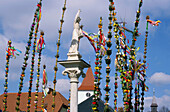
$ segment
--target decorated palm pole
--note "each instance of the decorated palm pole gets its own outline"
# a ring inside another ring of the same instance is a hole
[[[122,86],[123,98],[124,106],[127,106],[129,101],[129,94],[130,96],[129,89],[129,84],[130,80],[129,76],[130,72],[128,70],[127,57],[128,59],[127,51],[128,53],[127,47],[128,47],[127,43],[129,43],[125,41],[127,41],[125,34],[125,30],[124,28],[126,23],[125,22],[120,22],[119,26],[118,26],[120,31],[119,32],[120,39],[116,41],[118,52],[117,50],[116,58],[115,65],[117,65],[116,67],[116,71],[119,71],[120,73],[121,82]],[[123,27],[120,25],[123,23]]]
[[[132,45],[130,47],[130,54],[129,63],[130,61],[129,65],[129,69],[131,72],[134,67],[135,55],[136,54],[134,54],[136,49],[135,44],[137,39],[138,33],[138,28],[139,22],[140,18],[139,20],[140,17],[141,9],[143,2],[143,0],[140,0],[139,3],[139,7],[137,11],[135,23],[135,27],[133,33]],[[133,109],[132,104],[132,89],[133,91],[132,82],[132,75],[136,74],[134,73],[128,76],[130,76],[130,83],[129,87],[130,89],[130,93],[129,106],[125,107],[125,111],[131,111],[129,110]]]
[[[69,88],[69,100],[68,98],[69,104],[68,105],[67,112],[70,112],[70,92],[71,90]]]
[[[47,87],[47,80],[48,82],[47,78],[46,67],[46,65],[43,65],[43,76],[42,89],[42,96],[41,107],[42,109],[47,111],[45,106],[44,99],[47,95],[48,90],[47,92],[48,89],[46,89]]]
[[[9,62],[10,58],[15,57],[16,59],[15,53],[14,53],[16,50],[20,52],[22,52],[18,50],[11,46],[12,42],[10,41],[8,41],[8,46],[6,50],[6,63],[5,74],[5,78],[4,91],[4,95],[3,106],[4,104],[3,108],[3,112],[6,112],[7,110],[7,100],[8,86],[8,80],[9,66]]]
[[[39,87],[39,83],[40,71],[41,57],[42,49],[46,48],[45,47],[44,37],[42,36],[44,36],[44,32],[42,30],[41,32],[40,39],[37,40],[36,52],[37,52],[39,56],[38,57],[38,63],[37,74],[36,87],[35,99],[34,104],[35,102],[35,112],[37,112],[38,97]]]
[[[147,44],[148,30],[148,26],[149,22],[148,21],[150,18],[148,15],[146,18],[147,22],[146,25],[145,39],[144,52],[144,57],[143,55],[144,59],[143,60],[144,66],[146,69],[146,58],[147,48]],[[141,109],[140,107],[141,112],[143,112],[144,108],[144,98],[145,84],[145,78],[144,81],[142,83],[142,87],[141,100]],[[144,75],[143,73],[144,77],[146,74],[146,70],[144,70]]]
[[[144,81],[143,71],[145,70],[144,63],[141,63],[141,59],[137,60],[135,60],[134,64],[135,62],[134,66],[135,66],[134,70],[135,74],[134,73],[135,85],[135,91],[134,89],[135,96],[135,100],[134,109],[135,111],[139,111],[140,107],[140,99],[139,101],[140,97],[140,86],[142,81]]]
[[[115,11],[113,9],[113,19],[114,33],[114,38],[116,39],[115,43],[116,41],[116,46],[117,52],[115,62],[116,71],[115,74],[115,80],[114,84],[115,88],[114,93],[114,108],[115,112],[117,111],[117,96],[118,98],[117,94],[117,90],[118,86],[117,81],[118,73],[117,75],[118,69],[118,65],[119,51],[119,42],[118,37],[119,39],[118,32],[118,26],[117,22],[116,15]]]
[[[135,95],[135,99],[134,110],[137,111],[137,106],[138,108],[137,104],[138,106],[138,95],[137,97],[138,91],[138,77],[136,76],[137,74],[137,69],[136,71],[138,64],[139,66],[139,61],[136,60],[136,56],[134,60],[136,61],[134,62],[133,60],[133,74],[134,72],[133,77],[136,77],[131,79],[135,79],[135,87],[134,91]]]
[[[27,112],[31,112],[30,111],[31,97],[32,85],[34,70],[35,58],[36,47],[37,35],[39,26],[39,22],[41,18],[41,4],[38,4],[37,7],[38,7],[36,11],[37,11],[36,20],[35,18],[36,22],[35,26],[34,39],[33,46],[32,55],[31,66],[30,70],[31,68],[30,73],[29,88],[28,95],[27,110]]]
[[[108,39],[106,43],[107,43],[107,51],[106,49],[107,55],[106,53],[107,57],[105,60],[106,65],[107,63],[106,71],[106,75],[107,73],[106,78],[106,84],[104,90],[106,91],[105,98],[105,105],[104,112],[109,112],[109,101],[108,103],[109,99],[109,93],[110,89],[109,85],[110,79],[109,73],[110,75],[110,68],[111,60],[110,55],[112,54],[111,49],[112,44],[111,42],[112,34],[112,30],[111,32],[112,28],[112,20],[116,20],[115,19],[112,15],[112,14],[115,9],[113,5],[114,5],[114,4],[113,0],[109,0],[110,3],[109,8],[110,13],[109,14],[109,24],[108,29],[109,29],[107,37],[108,37]]]
[[[99,56],[98,71],[99,74],[98,75],[97,87],[98,85],[97,94],[98,100],[100,97],[101,92],[100,87],[100,81],[102,78],[101,79],[102,72],[101,74],[102,64],[102,59],[106,54],[106,50],[105,45],[106,47],[106,38],[103,33],[102,26],[103,28],[102,21],[102,17],[100,17],[100,22],[98,26],[99,30],[99,32],[98,36],[99,34],[98,38],[99,36],[98,42],[99,40]]]
[[[117,39],[119,39],[118,32],[118,23],[117,25],[116,21],[114,21],[114,32],[115,36],[114,36],[116,40],[115,43],[116,41],[116,47],[117,51],[115,61],[115,66],[116,70],[115,75],[115,79],[114,86],[115,84],[114,97],[114,108],[116,112],[117,110],[117,90],[118,86],[117,81],[118,74],[117,73],[119,69],[121,69],[119,66],[119,61],[120,57],[119,52],[120,54],[120,50],[119,46],[120,48],[119,44],[119,40]]]
[[[21,110],[19,109],[20,101],[21,93],[23,86],[23,81],[25,76],[25,72],[27,65],[27,61],[29,57],[30,49],[31,45],[31,41],[33,37],[35,25],[39,24],[39,21],[36,22],[37,18],[38,18],[38,14],[40,9],[42,0],[40,0],[40,1],[37,6],[36,13],[35,11],[33,22],[31,28],[31,30],[29,36],[29,41],[26,43],[28,43],[26,49],[24,60],[24,62],[22,67],[21,78],[20,76],[19,90],[17,96],[16,106],[17,104],[16,109],[17,112]],[[38,32],[38,29],[37,30]]]
[[[93,107],[92,105],[93,112],[98,112],[99,111],[98,108],[98,98],[97,94],[98,90],[97,92],[98,88],[98,84],[97,86],[98,81],[99,69],[98,65],[99,67],[99,48],[100,50],[99,46],[99,42],[97,42],[97,47],[96,54],[95,67],[95,73],[94,86],[94,92],[93,103]]]
[[[139,82],[138,83],[137,91],[138,89],[137,94],[137,111],[139,112],[140,110],[140,89]],[[137,80],[139,81],[139,79]]]
[[[5,75],[5,81],[4,90],[5,88],[4,93],[4,98],[3,103],[4,105],[3,112],[6,112],[7,110],[7,95],[8,89],[7,91],[8,87],[8,79],[9,65],[10,56],[11,52],[10,54],[11,43],[13,42],[9,41],[8,42],[8,46],[6,52],[6,62]]]
[[[12,40],[8,41],[8,46],[6,50],[6,63],[5,74],[5,78],[4,91],[4,95],[3,106],[4,104],[3,108],[3,112],[7,112],[7,98],[8,94],[7,96],[8,90],[8,80],[9,66],[9,62],[10,58],[14,57],[15,58],[16,58],[15,54],[18,55],[20,55],[16,53],[17,50],[20,54],[21,52],[21,51],[11,46],[12,42],[10,41]]]
[[[102,42],[101,44],[102,38],[102,18],[100,18],[100,22],[98,26],[99,30],[99,32],[96,43],[97,46],[96,51],[95,67],[95,72],[94,87],[94,95],[93,99],[92,108],[93,112],[97,112],[99,111],[98,108],[98,102],[100,94],[100,89],[99,84],[100,86],[100,82],[101,76],[100,78],[101,72],[100,74],[102,59],[101,46]]]
[[[59,52],[60,42],[62,30],[62,28],[64,21],[64,16],[66,9],[66,0],[65,0],[63,9],[61,10],[63,10],[62,17],[60,21],[60,28],[58,34],[59,32],[59,35],[57,45],[57,52],[55,58],[56,56],[56,61],[54,69],[54,78],[53,82],[54,86],[52,96],[53,94],[53,101],[52,108],[52,112],[54,112],[55,106],[55,97],[56,93],[55,88],[56,88],[56,84],[57,80],[56,82],[56,77],[58,69],[58,65],[57,64],[59,56]]]
[[[147,76],[146,75],[146,67],[147,69],[146,64],[146,59],[147,55],[146,57],[147,51],[147,45],[148,31],[149,24],[153,25],[154,26],[159,26],[159,22],[160,23],[162,22],[160,20],[154,21],[150,20],[150,17],[148,16],[146,16],[146,22],[147,20],[146,27],[145,37],[144,50],[144,54],[143,59],[144,57],[143,62],[144,65],[143,74],[142,73],[143,77]],[[141,107],[140,108],[141,112],[145,111],[144,110],[144,92],[147,91],[148,88],[145,83],[146,79],[144,77],[143,82],[142,80],[142,85],[141,100]]]

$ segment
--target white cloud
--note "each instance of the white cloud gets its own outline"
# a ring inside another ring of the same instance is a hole
[[[160,72],[156,72],[158,73],[154,73],[150,78],[150,82],[153,84],[159,85],[166,84],[170,84],[170,80],[169,82],[170,78],[170,75]]]
[[[58,79],[57,82],[56,86],[56,90],[62,93],[68,93],[70,88],[70,83],[69,79]]]
[[[32,1],[27,1],[17,0],[9,1],[11,0],[6,0],[1,2],[0,9],[0,16],[3,28],[4,33],[3,33],[7,38],[18,41],[27,41],[30,28],[30,27],[34,13],[36,8],[36,3],[40,0]],[[68,1],[66,6],[67,8],[64,19],[63,30],[61,42],[65,47],[66,43],[70,42],[72,34],[74,16],[79,8],[82,10],[81,15],[82,19],[81,24],[85,25],[84,26],[84,30],[88,32],[92,32],[96,33],[98,30],[99,17],[103,15],[103,20],[104,30],[105,34],[107,32],[108,18],[108,6],[109,2],[105,2],[101,0],[92,0],[94,1],[89,0],[81,1],[77,0],[73,0],[72,2]],[[42,19],[40,25],[40,29],[44,30],[45,32],[45,37],[48,48],[50,50],[55,53],[55,43],[58,37],[58,31],[60,22],[58,21],[61,19],[62,9],[64,2],[62,1],[43,1],[42,4]],[[128,24],[127,25],[131,27],[130,30],[134,25],[133,21],[134,23],[137,7],[138,9],[138,1],[126,0],[115,1],[116,10],[118,19],[123,18],[121,19],[125,18]],[[147,13],[151,11],[152,8],[152,15],[157,16],[155,15],[160,16],[160,12],[168,13],[167,9],[168,9],[170,3],[166,0],[162,0],[160,4],[159,0],[155,0],[154,5],[150,5],[154,1],[144,1],[143,7],[142,8],[142,12],[143,13]],[[141,22],[144,22],[145,18],[143,14],[141,15],[142,17]],[[90,44],[86,44],[89,46],[91,52],[92,51],[94,50],[90,48]],[[82,42],[80,46],[79,47],[84,46]],[[128,3],[128,8],[127,6]],[[4,12],[5,9],[5,14]],[[82,51],[84,50],[83,48]]]
[[[24,40],[28,38],[24,34],[28,34],[26,33],[30,30],[28,29],[30,26],[30,22],[27,21],[32,20],[33,14],[35,13],[30,13],[33,11],[33,7],[30,5],[34,3],[32,2],[25,2],[25,3],[21,0],[13,0],[12,2],[7,0],[2,2],[1,3],[1,10],[0,12],[2,20],[2,24],[4,33],[8,38],[13,39]],[[30,7],[31,8],[26,7],[28,4]],[[25,37],[26,37],[26,38],[22,38]],[[5,9],[5,13],[4,11]],[[6,7],[7,6],[9,7]]]
[[[161,97],[156,97],[156,101],[158,105],[158,110],[163,106],[168,107],[170,110],[169,106],[170,108],[170,96],[165,95]],[[152,103],[152,101],[153,97],[145,97],[144,101],[144,105],[146,110],[150,110],[151,109],[150,106]]]
[[[168,12],[170,5],[170,1],[168,0],[161,0],[161,2],[158,0],[146,0],[148,1],[144,1],[145,8],[144,6],[145,10],[150,10],[150,14],[151,12],[153,16],[156,17],[161,17],[162,15],[166,16],[166,17],[170,15]],[[153,4],[155,5],[150,5]]]
[[[164,90],[165,94],[166,94],[170,95],[170,90],[168,89],[166,89]]]
[[[11,32],[10,35],[12,36],[17,33],[16,38],[23,37],[23,34],[27,34],[32,21],[33,16],[36,6],[36,2],[39,0],[35,1],[29,1],[25,2],[21,0],[13,0],[12,4],[11,1],[7,0],[6,0],[1,3],[1,10],[0,12],[3,22],[4,31],[9,35],[9,32]],[[104,26],[108,27],[107,26],[108,18],[107,20],[108,12],[108,6],[109,2],[105,2],[101,0],[92,0],[94,1],[89,0],[83,1],[73,0],[72,2],[68,1],[66,6],[67,8],[65,15],[64,22],[63,30],[66,34],[71,33],[73,27],[72,26],[74,17],[79,7],[82,11],[81,15],[82,19],[82,24],[84,24],[86,29],[90,30],[97,31],[97,26],[99,22],[99,17],[103,15]],[[57,33],[57,29],[59,29],[59,20],[61,17],[62,10],[61,9],[63,6],[63,1],[43,1],[42,14],[41,28],[45,30],[46,33],[47,31],[48,39],[51,41],[55,40],[56,35],[58,35]],[[127,23],[129,24],[133,24],[138,6],[138,1],[126,0],[120,0],[115,2],[116,10],[118,19],[123,18],[121,19],[126,18]],[[142,9],[142,13],[147,13],[151,11],[152,8],[152,10],[153,14],[160,16],[160,12],[167,12],[168,15],[168,13],[167,9],[169,8],[169,1],[165,0],[160,1],[158,0],[154,0],[154,1],[154,5],[149,5],[153,2],[152,0],[150,1],[144,1],[144,3]],[[5,12],[2,10],[6,10],[7,13],[3,13]],[[94,7],[95,4],[98,7]],[[128,3],[128,8],[127,6]]]

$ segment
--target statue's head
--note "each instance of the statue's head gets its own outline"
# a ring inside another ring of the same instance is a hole
[[[76,23],[78,23],[82,20],[80,19],[82,18],[78,17],[77,16]]]

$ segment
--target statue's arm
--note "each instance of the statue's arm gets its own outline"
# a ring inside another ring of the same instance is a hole
[[[80,9],[79,9],[75,17],[74,24],[77,22],[77,18],[79,17],[80,13]]]

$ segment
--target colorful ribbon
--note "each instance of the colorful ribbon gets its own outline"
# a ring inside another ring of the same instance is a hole
[[[39,49],[44,49],[45,47],[45,42],[43,36],[42,34],[38,40],[37,39],[36,52],[39,52],[41,50]]]
[[[99,31],[99,34],[95,34],[96,33],[88,33],[90,34],[86,33],[88,32],[82,31],[83,35],[88,38],[88,39],[93,47],[96,53],[97,51],[97,42],[99,44],[100,48],[100,52],[102,56],[105,56],[106,52],[106,47],[105,49],[106,41],[106,37],[102,34],[100,34],[102,32]]]
[[[6,55],[8,55],[12,57],[10,58],[15,57],[16,58],[15,54],[19,56],[20,55],[16,52],[23,53],[21,51],[15,48],[13,47],[15,46],[11,47],[8,46],[6,50]]]
[[[162,22],[160,20],[154,21],[147,19],[147,23],[148,21],[151,25],[155,26],[159,26],[160,25],[158,24]]]

